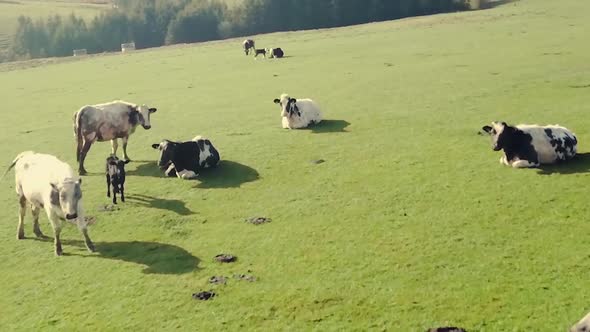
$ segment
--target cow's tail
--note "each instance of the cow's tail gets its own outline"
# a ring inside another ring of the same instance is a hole
[[[13,169],[17,162],[24,156],[33,152],[31,151],[25,151],[27,152],[23,152],[16,156],[16,157],[9,166],[8,168],[0,178],[0,182],[3,180],[10,171],[12,169]]]
[[[81,119],[84,108],[82,108],[74,114],[73,121],[74,133],[76,140],[77,144],[76,155],[76,159],[78,163],[80,160],[80,156],[82,148],[83,141],[81,125]]]

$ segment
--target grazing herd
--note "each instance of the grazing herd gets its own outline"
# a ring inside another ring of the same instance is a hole
[[[253,50],[255,59],[258,55],[262,55],[266,58],[268,53],[268,58],[283,58],[285,52],[280,48],[266,48],[256,49],[254,40],[250,39],[246,39],[243,43],[243,47],[245,55],[249,55]]]
[[[45,211],[53,229],[55,254],[59,256],[63,253],[60,235],[65,220],[75,224],[83,235],[87,249],[94,253],[95,247],[88,234],[88,219],[84,214],[82,203],[82,181],[79,175],[87,175],[84,162],[93,143],[111,140],[113,154],[107,158],[105,170],[108,197],[112,197],[113,204],[117,204],[117,193],[125,203],[125,165],[131,161],[127,153],[128,140],[139,124],[146,130],[151,128],[150,116],[158,110],[146,105],[140,105],[119,100],[101,104],[83,106],[73,116],[73,126],[77,144],[76,157],[78,164],[78,174],[66,163],[53,156],[29,151],[20,153],[12,162],[2,177],[15,168],[15,187],[19,204],[17,239],[25,238],[24,221],[27,207],[30,206],[33,219],[33,232],[38,237],[44,237],[38,221],[41,210]],[[557,125],[542,126],[534,125],[521,125],[511,126],[504,122],[494,122],[481,128],[491,137],[494,151],[504,150],[500,160],[502,164],[516,168],[528,168],[570,160],[576,155],[578,141],[574,133],[564,127]],[[158,166],[166,176],[187,179],[197,178],[201,169],[216,167],[220,162],[220,155],[209,139],[198,136],[189,141],[179,142],[165,139],[150,146],[159,151]],[[322,121],[322,114],[317,103],[310,99],[297,99],[283,94],[273,102],[280,106],[283,129],[305,129]],[[248,39],[242,43],[246,56],[253,52],[255,57],[268,54],[270,58],[281,58],[285,55],[281,48],[256,49],[254,40]],[[590,313],[570,329],[571,332],[590,331]],[[117,158],[118,138],[122,141],[123,159]]]

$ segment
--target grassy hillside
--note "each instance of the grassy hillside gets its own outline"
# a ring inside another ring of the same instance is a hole
[[[40,17],[44,18],[48,16],[57,14],[64,15],[68,15],[72,13],[85,18],[92,18],[102,10],[109,7],[105,5],[96,4],[80,1],[42,1],[20,0],[0,1],[0,52],[7,48],[11,37],[16,29],[18,17],[22,15],[28,16],[36,18]]]
[[[0,325],[6,330],[162,330],[211,331],[260,330],[327,331],[358,330],[423,331],[429,327],[453,324],[475,331],[562,331],[588,311],[586,275],[590,267],[586,238],[589,233],[587,192],[590,163],[586,155],[567,165],[536,170],[515,170],[500,165],[488,139],[476,134],[479,128],[493,120],[536,123],[560,123],[578,134],[581,152],[589,153],[590,129],[589,104],[590,65],[587,60],[590,3],[574,0],[524,0],[485,11],[441,15],[337,29],[256,36],[257,47],[281,46],[289,57],[279,60],[255,60],[242,54],[240,40],[98,57],[32,68],[0,65],[0,87],[4,93],[0,133],[5,166],[19,151],[32,150],[54,154],[75,165],[71,116],[80,106],[119,98],[158,107],[150,131],[139,129],[131,139],[127,181],[128,199],[117,211],[101,212],[100,207],[108,203],[102,170],[111,146],[99,142],[90,150],[83,187],[86,212],[99,218],[90,231],[99,253],[87,254],[76,229],[68,225],[63,233],[65,257],[54,258],[51,242],[34,240],[28,213],[25,240],[16,241],[17,205],[12,178],[5,179],[0,194],[0,268],[3,284],[0,299]],[[198,134],[211,138],[225,162],[195,182],[161,177],[153,162],[158,154],[149,145],[163,139],[189,139]],[[321,104],[327,121],[313,130],[287,131],[280,128],[279,110],[271,101],[284,91],[298,98],[311,97]],[[257,276],[255,283],[230,279],[225,287],[207,284],[210,276],[231,276],[238,272]],[[219,294],[212,302],[193,301],[191,293],[211,288]],[[219,252],[238,255],[238,262],[222,266],[212,259]],[[252,226],[241,221],[256,214],[274,219],[269,225]],[[45,215],[40,216],[43,231],[51,234]]]

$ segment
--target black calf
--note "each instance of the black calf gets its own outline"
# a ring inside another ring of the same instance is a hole
[[[130,161],[126,160],[119,160],[116,156],[112,155],[106,159],[106,171],[107,193],[107,197],[111,197],[110,189],[112,184],[113,190],[113,204],[117,204],[116,194],[120,192],[121,201],[125,202],[124,192],[125,174],[125,165]]]
[[[260,54],[264,55],[265,59],[266,57],[266,49],[255,49],[255,55],[253,56],[257,57]]]

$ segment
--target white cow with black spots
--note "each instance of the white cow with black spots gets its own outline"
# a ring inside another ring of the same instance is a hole
[[[84,216],[82,205],[81,179],[68,164],[51,155],[43,154],[28,151],[20,154],[15,158],[3,177],[13,168],[15,169],[15,187],[19,200],[19,220],[17,232],[17,239],[24,239],[24,220],[27,204],[31,205],[33,220],[33,231],[37,237],[44,237],[39,227],[38,219],[41,209],[44,209],[53,228],[54,233],[55,255],[62,255],[62,248],[60,234],[64,220],[76,223],[84,238],[87,249],[92,252],[96,249],[88,235],[87,226],[87,220]]]
[[[286,129],[298,129],[307,127],[314,124],[320,123],[322,119],[322,115],[319,106],[312,99],[297,99],[289,97],[287,94],[282,94],[279,99],[274,99],[274,103],[280,105],[281,109],[282,123],[282,127]]]
[[[494,151],[504,150],[504,154],[500,159],[500,163],[517,168],[537,167],[543,164],[551,164],[572,159],[576,155],[577,149],[577,139],[574,133],[564,127],[557,125],[550,125],[544,126],[523,124],[515,126],[511,126],[504,122],[492,122],[492,126],[484,126],[482,129],[492,136]]]

